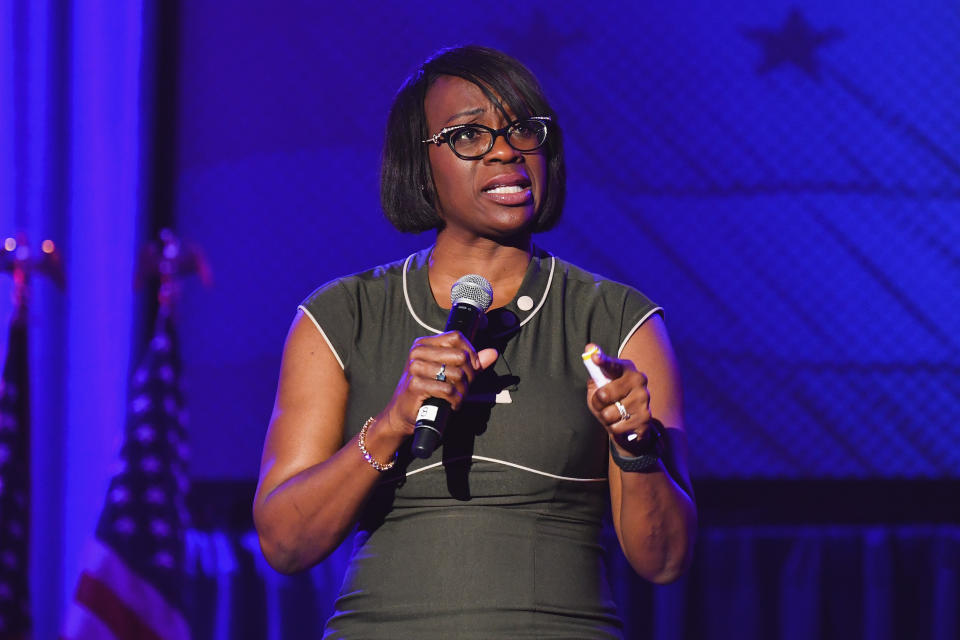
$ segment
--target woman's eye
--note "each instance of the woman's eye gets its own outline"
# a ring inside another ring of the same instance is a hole
[[[536,137],[536,133],[533,127],[526,123],[522,123],[515,126],[512,131],[512,135],[521,138],[531,138]]]
[[[478,130],[472,127],[466,127],[456,131],[452,135],[453,142],[467,142],[472,141],[477,138],[479,134]]]

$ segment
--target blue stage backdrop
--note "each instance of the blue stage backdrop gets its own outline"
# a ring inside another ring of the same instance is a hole
[[[948,490],[960,477],[960,304],[960,65],[960,15],[954,2],[891,3],[759,0],[722,3],[489,3],[485,5],[416,0],[400,4],[184,0],[0,0],[0,236],[26,229],[33,243],[51,236],[63,250],[67,291],[38,278],[31,285],[32,512],[31,581],[38,639],[58,636],[61,610],[76,586],[79,553],[100,513],[125,414],[129,352],[144,347],[132,331],[139,305],[130,289],[136,252],[156,213],[175,214],[180,233],[206,247],[217,278],[211,291],[188,283],[181,311],[193,477],[198,494],[228,478],[249,489],[272,403],[283,339],[297,304],[316,286],[336,276],[407,255],[433,238],[398,235],[380,216],[377,194],[378,158],[387,108],[396,87],[417,62],[441,46],[471,42],[500,47],[526,61],[542,80],[558,111],[569,149],[570,198],[565,221],[539,243],[568,260],[636,286],[664,305],[685,376],[693,471],[702,488],[705,553],[729,557],[709,508],[736,511],[735,500],[711,500],[708,487],[794,487],[791,497],[845,484],[791,481],[853,477],[895,505],[927,502],[940,522],[951,517],[952,495],[917,491],[900,477],[945,479]],[[955,537],[952,529],[925,562],[906,556],[863,575],[874,595],[863,606],[886,616],[956,612]],[[235,571],[217,533],[192,532],[216,561],[218,580]],[[326,604],[342,554],[297,580],[315,580]],[[764,584],[728,592],[725,569],[705,583],[714,595],[775,594]],[[935,572],[938,597],[899,576],[922,565]],[[823,522],[853,501],[831,492],[828,509],[817,501],[812,520]],[[825,560],[823,583],[848,593],[845,569]],[[0,331],[10,318],[9,278],[0,277]],[[741,539],[767,563],[766,539],[749,531]],[[269,598],[290,583],[265,570]],[[938,538],[907,529],[908,546]],[[243,562],[262,562],[251,537]],[[869,529],[862,538],[874,551],[883,546]],[[168,49],[176,51],[180,68],[166,68]],[[200,515],[229,502],[210,498]],[[746,618],[740,605],[716,608]],[[742,485],[736,478],[780,479]],[[835,604],[833,597],[794,600]],[[248,525],[249,498],[239,506]]]
[[[433,238],[399,235],[384,221],[378,207],[377,174],[385,117],[393,92],[416,63],[440,46],[473,42],[501,48],[524,60],[539,77],[558,112],[569,150],[569,199],[563,223],[538,242],[565,259],[635,286],[666,307],[667,323],[682,361],[693,468],[696,477],[957,477],[960,473],[960,303],[960,17],[953,3],[787,2],[754,1],[733,3],[618,3],[586,10],[578,3],[473,6],[419,1],[369,8],[360,4],[183,2],[176,213],[181,232],[206,247],[217,278],[212,291],[190,290],[183,306],[186,380],[196,478],[253,478],[273,398],[282,342],[297,305],[314,287],[336,276],[405,256]]]

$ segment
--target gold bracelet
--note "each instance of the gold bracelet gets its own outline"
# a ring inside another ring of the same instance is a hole
[[[384,472],[389,470],[394,467],[397,457],[397,453],[395,453],[392,460],[386,464],[381,463],[375,459],[372,455],[366,448],[366,436],[368,429],[375,420],[375,417],[370,417],[361,428],[358,439],[358,444],[363,457],[371,466],[379,472]]]

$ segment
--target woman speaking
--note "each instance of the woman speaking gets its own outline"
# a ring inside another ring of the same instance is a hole
[[[403,232],[436,231],[435,244],[404,259],[332,281],[316,290],[301,304],[285,344],[275,407],[266,438],[253,514],[264,554],[272,566],[285,573],[306,569],[326,557],[356,528],[350,565],[324,638],[481,638],[506,637],[618,638],[622,632],[604,572],[599,532],[608,507],[622,550],[637,574],[660,584],[678,578],[690,561],[697,519],[688,475],[679,377],[660,308],[634,289],[584,271],[535,246],[532,235],[558,223],[565,197],[565,170],[560,123],[532,74],[519,61],[492,49],[470,46],[440,51],[421,65],[397,93],[388,118],[381,176],[381,201],[388,219]],[[461,306],[473,331],[446,330]],[[417,423],[426,429],[426,447],[410,448]]]

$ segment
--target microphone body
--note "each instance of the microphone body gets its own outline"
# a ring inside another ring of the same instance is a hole
[[[485,312],[492,302],[492,288],[488,281],[477,275],[462,276],[454,285],[451,294],[452,305],[445,327],[444,332],[458,330],[472,344],[479,329],[485,319]],[[424,401],[418,413],[411,447],[413,455],[420,458],[429,458],[441,440],[451,409],[449,402],[444,399],[431,397]]]

